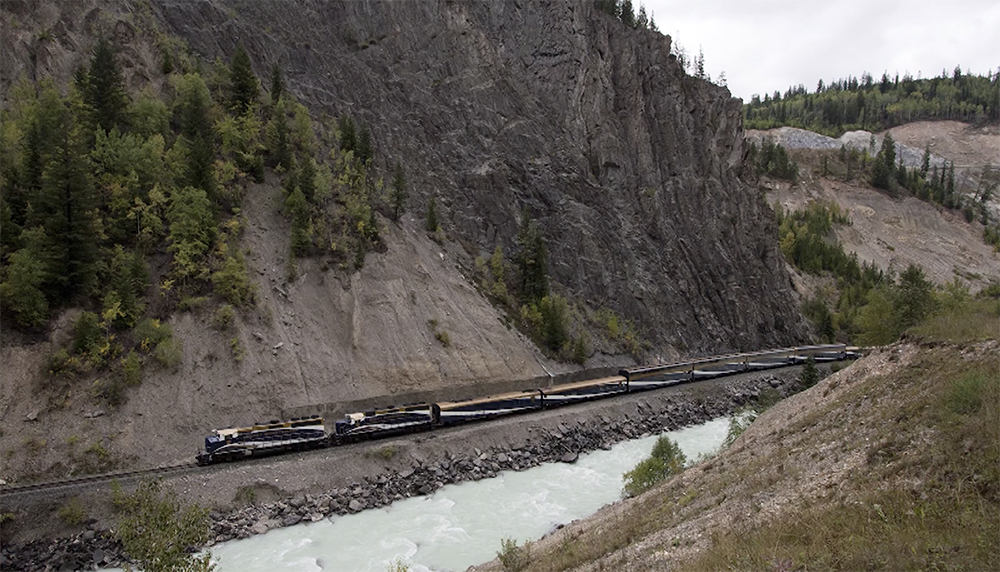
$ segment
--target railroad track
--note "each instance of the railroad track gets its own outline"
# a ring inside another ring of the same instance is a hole
[[[180,464],[130,471],[90,475],[69,479],[17,485],[7,485],[0,487],[0,498],[15,496],[33,492],[57,490],[61,488],[76,487],[83,485],[103,483],[118,480],[128,480],[145,477],[152,477],[202,468],[192,461]]]
[[[813,353],[836,347],[841,353],[839,358],[824,357],[822,361],[844,360],[848,353],[856,357],[858,348],[847,348],[842,345],[832,346],[809,346],[759,352],[733,354],[677,363],[623,369],[620,373],[622,380],[637,385],[648,379],[661,379],[656,384],[662,387],[698,380],[705,376],[710,379],[750,371],[749,366],[759,366],[765,369],[777,369],[802,364],[794,360],[769,363],[765,360],[787,360],[798,355],[804,350]],[[178,464],[132,471],[98,474],[63,480],[17,485],[0,485],[0,499],[32,493],[120,480],[131,480],[209,468],[192,461]]]

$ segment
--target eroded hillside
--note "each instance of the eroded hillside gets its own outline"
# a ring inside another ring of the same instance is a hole
[[[780,203],[785,210],[800,210],[813,201],[836,204],[847,215],[849,225],[835,225],[836,239],[848,253],[857,253],[859,261],[874,264],[882,270],[899,273],[912,263],[922,267],[930,280],[940,285],[956,279],[977,291],[1000,279],[1000,257],[994,248],[983,240],[983,226],[978,220],[968,221],[960,210],[949,210],[905,193],[895,197],[874,188],[862,177],[847,178],[841,171],[824,174],[824,161],[833,166],[832,154],[843,143],[866,148],[871,135],[862,132],[850,133],[836,140],[790,127],[766,132],[750,132],[755,139],[767,136],[788,147],[790,156],[800,163],[800,179],[794,184],[778,180],[764,180],[769,203]],[[931,151],[932,164],[957,163],[956,193],[971,199],[980,187],[980,174],[995,160],[1000,150],[996,126],[976,127],[952,121],[914,123],[893,128],[889,131],[896,140],[900,155],[909,167],[919,167],[924,148]],[[987,206],[994,212],[998,205],[994,196]]]

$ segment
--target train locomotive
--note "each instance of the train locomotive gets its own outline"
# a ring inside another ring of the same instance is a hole
[[[316,416],[292,419],[287,421],[277,421],[240,428],[218,429],[205,438],[205,449],[197,455],[196,460],[199,465],[231,461],[256,456],[261,456],[326,446],[329,442],[323,418]]]
[[[241,428],[219,429],[205,438],[205,450],[197,454],[197,462],[202,465],[318,447],[337,445],[410,433],[492,418],[610,397],[618,394],[645,391],[739,373],[804,364],[810,358],[817,362],[830,362],[860,357],[859,349],[839,344],[828,344],[729,355],[683,362],[621,369],[617,375],[591,380],[556,385],[546,388],[530,389],[459,401],[410,404],[352,413],[334,423],[334,430],[328,433],[322,417],[317,416],[278,421]]]

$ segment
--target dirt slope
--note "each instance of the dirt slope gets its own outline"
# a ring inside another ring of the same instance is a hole
[[[128,402],[117,410],[107,410],[89,397],[92,377],[66,382],[40,375],[54,346],[67,338],[74,313],[66,314],[44,344],[3,346],[4,388],[0,401],[3,434],[0,477],[9,481],[40,473],[65,476],[99,461],[135,467],[190,460],[209,430],[279,417],[286,410],[304,406],[321,411],[323,405],[385,395],[386,405],[397,395],[412,391],[462,387],[475,392],[474,385],[542,377],[566,367],[548,363],[531,342],[505,326],[494,308],[468,284],[456,267],[457,244],[431,242],[410,217],[400,227],[383,220],[387,253],[370,253],[361,272],[324,271],[316,261],[299,261],[297,280],[285,286],[289,229],[280,214],[280,191],[276,185],[254,185],[248,190],[242,248],[257,284],[258,308],[239,314],[234,331],[220,332],[210,328],[213,306],[201,311],[176,314],[169,323],[185,348],[182,363],[175,372],[148,368],[142,385],[130,390]],[[237,360],[231,348],[234,337],[243,349],[243,359]],[[446,347],[435,338],[435,331],[447,332],[451,343]],[[96,443],[108,456],[96,455]]]
[[[1000,509],[995,468],[991,476],[987,465],[975,465],[977,454],[996,460],[998,437],[995,427],[976,442],[951,443],[960,418],[952,419],[941,402],[954,397],[952,382],[973,370],[996,372],[996,340],[961,346],[903,345],[880,349],[802,393],[782,401],[759,417],[731,448],[641,496],[606,507],[592,517],[572,524],[531,546],[531,571],[571,570],[782,569],[994,569],[1000,561],[1000,549],[994,525]],[[981,496],[941,491],[970,478]],[[985,403],[996,387],[984,394],[980,414],[995,420],[996,404]],[[475,570],[502,570],[496,561]],[[988,472],[974,477],[966,463]],[[979,516],[956,516],[967,507]],[[958,520],[966,530],[955,529]]]
[[[873,263],[884,270],[902,271],[911,263],[922,266],[929,278],[940,285],[959,277],[975,292],[1000,278],[1000,255],[982,240],[983,226],[977,222],[967,223],[961,214],[909,197],[895,199],[860,180],[843,181],[839,178],[821,176],[821,149],[840,148],[830,144],[825,137],[800,130],[784,128],[770,132],[755,132],[754,138],[773,133],[778,140],[795,145],[790,154],[800,165],[800,181],[795,185],[780,181],[765,180],[762,184],[770,204],[780,203],[784,209],[800,209],[813,200],[836,203],[847,214],[851,225],[836,227],[836,237],[847,252],[856,252],[860,261]],[[1000,138],[997,126],[975,127],[952,121],[938,122],[919,122],[890,129],[896,141],[915,156],[928,145],[936,158],[955,162],[968,173],[978,173],[986,164],[995,163],[1000,150]],[[974,192],[975,180],[958,177],[958,192]]]

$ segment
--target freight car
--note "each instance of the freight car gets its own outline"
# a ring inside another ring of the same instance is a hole
[[[622,369],[617,376],[557,385],[541,389],[531,389],[460,401],[410,404],[352,413],[334,424],[334,431],[327,435],[321,416],[252,426],[247,428],[217,430],[205,440],[205,451],[198,454],[199,465],[327,445],[336,445],[421,431],[463,423],[609,397],[620,394],[649,390],[734,374],[802,364],[811,358],[817,363],[858,358],[859,350],[839,343],[735,354],[676,363]]]

